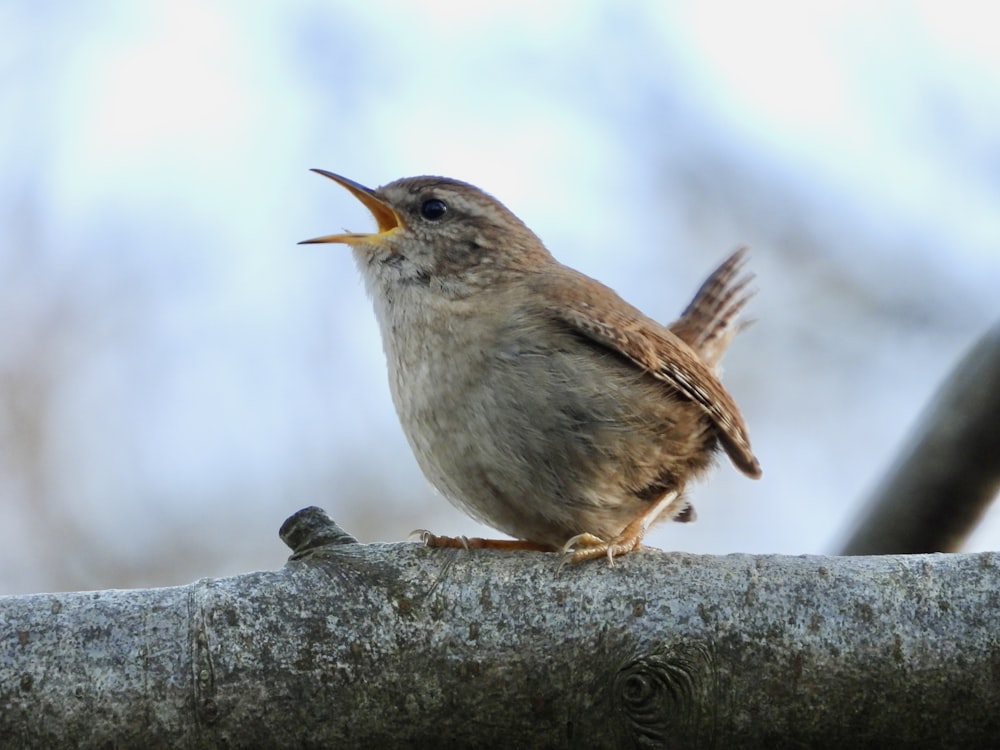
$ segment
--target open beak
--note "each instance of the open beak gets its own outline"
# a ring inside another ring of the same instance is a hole
[[[403,226],[401,218],[391,206],[375,195],[375,191],[340,175],[320,169],[311,170],[336,182],[345,188],[365,205],[376,219],[378,226],[378,233],[350,233],[336,234],[318,237],[302,241],[297,244],[341,243],[349,245],[362,244]]]

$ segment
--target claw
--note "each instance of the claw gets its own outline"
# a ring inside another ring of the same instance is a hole
[[[568,562],[577,563],[603,556],[607,557],[609,566],[614,567],[616,557],[630,553],[641,546],[641,535],[629,534],[627,529],[622,534],[610,541],[605,541],[590,533],[585,533],[577,535],[568,540],[561,551],[564,558],[560,564],[559,571]]]
[[[596,558],[606,553],[608,558],[609,566],[614,566],[614,555],[624,553],[617,551],[621,545],[615,543],[619,540],[608,542],[587,531],[569,538],[560,551],[563,558],[557,569],[557,575],[568,562],[576,563],[584,560]]]
[[[462,548],[466,550],[471,549],[470,540],[465,536],[453,537],[437,535],[425,529],[417,529],[410,533],[409,539],[415,538],[428,547],[433,547]]]
[[[585,532],[571,537],[564,545],[560,551],[564,555],[571,552],[575,552],[574,548],[579,545],[585,547],[597,547],[607,545],[604,540],[588,532]]]

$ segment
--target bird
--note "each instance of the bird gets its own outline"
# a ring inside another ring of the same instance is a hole
[[[741,411],[718,377],[718,364],[734,336],[748,324],[739,316],[751,297],[745,247],[737,249],[708,278],[676,321],[665,326],[639,311],[604,284],[556,260],[537,235],[495,197],[466,182],[439,176],[408,177],[373,189],[333,172],[313,169],[351,192],[375,217],[377,231],[316,236],[299,244],[337,243],[349,246],[373,305],[384,349],[392,399],[406,438],[424,475],[452,504],[513,539],[471,539],[421,532],[427,546],[557,551],[573,563],[606,556],[609,562],[638,548],[651,524],[668,520],[691,522],[696,516],[684,489],[710,469],[721,450],[746,477],[762,476]]]

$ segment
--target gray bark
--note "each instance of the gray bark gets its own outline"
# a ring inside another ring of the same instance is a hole
[[[873,492],[842,551],[846,555],[892,554],[958,550],[1000,490],[1000,327],[999,323],[983,336],[955,368],[927,407],[897,460]]]
[[[556,554],[428,549],[417,544],[359,545],[317,509],[305,509],[285,523],[282,536],[296,552],[285,568],[165,589],[36,595],[0,598],[0,747],[696,747],[986,747],[1000,740],[1000,560],[993,554],[840,558],[730,555],[711,557],[643,550],[608,566],[603,560],[559,569]]]

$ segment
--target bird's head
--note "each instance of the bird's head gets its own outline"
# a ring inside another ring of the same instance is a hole
[[[350,245],[363,272],[412,281],[469,287],[468,291],[537,270],[553,260],[539,239],[505,206],[487,193],[469,184],[449,178],[428,176],[404,178],[374,190],[334,173],[316,169],[314,171],[340,184],[367,207],[377,222],[377,231],[369,233],[348,232],[317,237],[299,244],[338,243]]]

